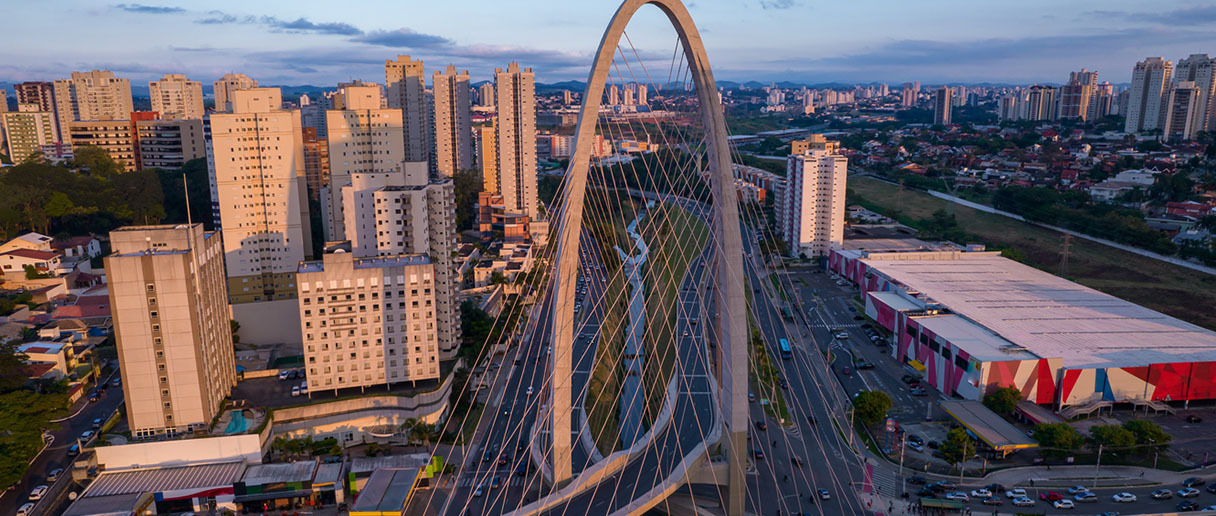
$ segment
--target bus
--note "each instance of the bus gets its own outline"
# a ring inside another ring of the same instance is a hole
[[[786,360],[790,360],[792,357],[792,351],[789,343],[787,339],[781,338],[779,341],[779,346],[782,359]]]

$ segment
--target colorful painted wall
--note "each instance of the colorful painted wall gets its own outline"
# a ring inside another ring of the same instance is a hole
[[[1199,400],[1216,398],[1216,362],[1190,362],[1157,364],[1141,367],[1119,368],[1065,369],[1061,371],[1061,385],[1060,400],[1062,405],[1081,404],[1094,401],[1121,401],[1131,399],[1161,401]]]

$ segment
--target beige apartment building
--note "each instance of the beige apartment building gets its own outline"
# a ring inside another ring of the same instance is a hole
[[[200,82],[188,80],[183,74],[165,74],[161,80],[149,82],[149,88],[152,111],[158,112],[162,120],[202,119],[204,114],[203,94]]]
[[[202,224],[189,225],[129,226],[109,233],[113,253],[104,259],[128,423],[132,436],[138,437],[189,432],[207,428],[237,381],[224,277],[223,251],[218,232],[204,232]]]
[[[430,161],[430,133],[432,127],[430,121],[430,110],[427,105],[427,94],[425,86],[424,66],[422,60],[413,60],[407,55],[398,55],[396,61],[386,60],[385,67],[387,94],[387,107],[401,110],[404,127],[404,148],[406,161]]]
[[[68,124],[68,139],[74,150],[84,146],[96,146],[106,151],[113,160],[122,165],[124,171],[132,171],[138,169],[136,136],[132,122],[125,119],[119,120],[105,120],[73,121]]]
[[[477,167],[483,179],[483,191],[490,193],[499,193],[498,170],[498,160],[496,134],[496,130],[492,121],[490,124],[479,126],[475,129],[477,157]]]
[[[232,98],[233,91],[257,88],[258,82],[244,74],[229,73],[213,83],[214,107],[214,111],[219,112],[231,112],[231,108],[228,104]]]
[[[427,255],[417,254],[358,257],[339,245],[323,255],[323,260],[300,263],[297,276],[300,283],[300,317],[309,391],[388,385],[399,382],[439,378],[434,269]]]
[[[444,72],[435,71],[432,77],[433,102],[434,106],[434,139],[435,149],[432,167],[440,176],[451,177],[456,171],[474,169],[474,164],[471,119],[471,95],[469,75],[467,71],[458,72],[454,66],[448,66]]]
[[[847,167],[847,158],[838,152],[838,142],[830,141],[817,134],[804,141],[793,142],[791,155],[787,159],[786,185],[777,201],[776,218],[783,237],[789,245],[789,251],[792,256],[805,255],[809,257],[826,256],[832,247],[841,243],[843,238]]]
[[[330,181],[330,167],[328,149],[328,140],[318,136],[318,127],[303,127],[303,151],[305,163],[305,173],[309,199],[315,201],[321,201],[320,194],[323,188],[328,188]]]
[[[214,185],[213,204],[218,206],[219,222],[223,236],[228,282],[229,302],[235,305],[296,299],[295,274],[299,263],[312,254],[305,179],[301,121],[299,110],[283,110],[279,88],[254,88],[232,91],[228,100],[232,113],[215,113],[209,116],[211,142],[208,148],[208,162]],[[239,307],[233,307],[239,323]]]
[[[352,173],[386,173],[396,170],[402,161],[406,159],[403,119],[403,110],[394,108],[381,108],[380,86],[373,84],[359,84],[343,87],[334,98],[334,109],[326,112],[326,124],[328,128],[329,192],[327,215],[326,241],[339,241],[349,239],[345,234],[341,188],[349,182]]]
[[[132,97],[129,80],[114,77],[112,72],[95,70],[88,72],[72,72],[70,79],[58,79],[53,82],[53,89],[60,129],[69,128],[71,121],[105,121],[129,119],[133,109]],[[66,141],[66,135],[61,134]]]
[[[457,300],[460,279],[454,257],[458,238],[455,221],[455,197],[453,181],[447,178],[428,179],[428,168],[426,162],[403,162],[398,169],[388,173],[352,173],[350,184],[341,190],[345,213],[346,234],[355,257],[388,256],[403,254],[424,254],[431,257],[435,269],[436,313],[440,357],[444,360],[452,359],[458,350],[461,338],[459,305]]]
[[[151,168],[178,169],[184,166],[187,161],[206,157],[205,139],[202,119],[178,119],[174,120],[139,120],[135,121],[137,160],[138,168]]]
[[[497,112],[495,124],[498,164],[497,168],[499,191],[503,196],[507,211],[524,214],[534,221],[539,219],[537,191],[536,122],[534,73],[531,68],[521,69],[518,63],[511,62],[506,70],[495,69],[495,82]]]
[[[56,128],[56,122],[53,113],[48,111],[41,111],[37,104],[19,104],[18,111],[0,113],[0,141],[4,141],[4,153],[15,163],[21,163],[35,153],[40,153],[41,146],[51,144],[57,141]]]

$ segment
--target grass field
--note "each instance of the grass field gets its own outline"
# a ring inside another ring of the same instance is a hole
[[[1216,276],[1195,271],[1074,237],[1071,244],[1068,278],[1081,284],[1210,329],[1216,328]],[[963,230],[979,237],[984,244],[1018,250],[1027,264],[1056,274],[1060,272],[1060,251],[1062,234],[1012,219],[953,204],[918,191],[904,190],[901,194],[896,186],[869,178],[851,178],[848,188],[855,196],[849,200],[849,204],[859,204],[905,222],[929,217],[937,210],[952,210]]]

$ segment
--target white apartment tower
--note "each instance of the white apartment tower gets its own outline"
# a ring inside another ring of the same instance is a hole
[[[230,112],[231,108],[228,104],[233,97],[233,92],[241,90],[251,89],[259,87],[257,81],[244,74],[229,73],[213,83],[213,91],[215,103],[213,108],[217,112]]]
[[[105,259],[105,266],[128,422],[132,436],[145,437],[164,433],[175,434],[208,427],[237,380],[225,283],[224,254],[219,233],[204,231],[201,223],[186,225],[132,226],[117,229],[109,234],[113,253]]]
[[[342,187],[349,183],[352,174],[357,172],[386,173],[396,170],[405,157],[403,110],[394,108],[381,108],[380,85],[359,83],[342,87],[333,99],[334,109],[326,112],[330,174],[328,203],[326,211],[326,241],[346,240],[341,193]]]
[[[1136,64],[1133,70],[1130,93],[1126,110],[1120,108],[1125,117],[1125,133],[1137,133],[1161,128],[1165,118],[1163,106],[1167,101],[1173,69],[1172,63],[1160,57],[1151,57]]]
[[[441,177],[451,177],[457,171],[475,169],[473,149],[473,135],[471,123],[470,82],[468,71],[458,72],[454,66],[448,66],[444,72],[435,71],[432,77],[434,115],[434,157],[431,165]]]
[[[419,60],[413,60],[407,55],[398,55],[396,61],[386,60],[385,67],[387,94],[387,107],[401,110],[404,127],[404,139],[405,161],[430,161],[430,149],[429,138],[431,125],[428,113],[423,62]]]
[[[161,120],[202,120],[204,113],[202,88],[200,82],[188,80],[183,74],[165,74],[161,80],[149,82],[149,88],[152,111],[159,113]]]
[[[208,148],[208,162],[214,185],[213,202],[218,205],[218,226],[222,231],[228,280],[229,301],[234,305],[296,299],[295,275],[298,263],[312,254],[302,143],[302,130],[299,110],[282,110],[281,91],[277,88],[254,88],[232,91],[228,102],[232,109],[232,113],[213,113],[209,118],[211,139]]]
[[[793,256],[805,255],[809,258],[826,256],[833,245],[839,245],[843,240],[847,167],[847,158],[837,152],[838,143],[824,140],[821,135],[813,135],[805,149],[787,157],[787,183],[779,202],[781,232]]]
[[[426,255],[418,254],[364,257],[357,257],[340,246],[325,253],[322,260],[299,264],[297,276],[300,283],[300,317],[309,392],[355,387],[388,386],[397,382],[439,379],[438,336],[436,320],[434,267]]]
[[[538,220],[536,137],[536,119],[534,75],[531,68],[522,69],[513,61],[506,70],[495,69],[495,81],[497,112],[495,124],[498,163],[499,189],[504,199],[506,211],[525,214],[533,220]]]
[[[440,357],[444,360],[454,358],[461,341],[460,312],[457,297],[460,281],[454,256],[457,244],[457,234],[455,222],[455,194],[452,180],[447,178],[428,179],[428,168],[426,162],[403,162],[398,169],[388,173],[352,173],[350,184],[342,188],[346,230],[352,253],[358,258],[407,254],[424,254],[430,256],[435,270],[435,316]]]
[[[1193,118],[1189,131],[1193,134],[1206,130],[1211,131],[1216,130],[1216,110],[1213,105],[1213,99],[1216,92],[1216,61],[1204,54],[1193,54],[1187,58],[1179,60],[1174,72],[1174,78],[1176,82],[1188,81],[1193,82],[1198,91],[1196,93],[1196,114]]]
[[[57,141],[56,124],[53,113],[48,111],[41,111],[38,104],[18,104],[18,111],[0,113],[0,142],[3,142],[3,151],[15,164],[19,164],[27,160],[32,154],[41,152],[41,146],[48,145]]]
[[[70,79],[58,79],[54,81],[53,86],[61,136],[66,140],[66,129],[72,121],[117,120],[128,120],[134,110],[129,80],[116,78],[112,72],[95,70],[88,72],[72,72]]]

